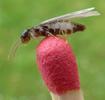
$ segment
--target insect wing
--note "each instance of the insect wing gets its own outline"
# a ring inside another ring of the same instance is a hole
[[[51,22],[63,20],[69,20],[75,18],[80,18],[92,16],[97,16],[101,14],[97,11],[96,11],[94,7],[91,8],[85,9],[78,11],[66,14],[65,15],[56,17],[43,21],[41,24],[51,23]]]

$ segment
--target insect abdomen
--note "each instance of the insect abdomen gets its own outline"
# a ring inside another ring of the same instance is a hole
[[[79,24],[74,24],[73,30],[73,34],[74,33],[78,31],[84,31],[85,29],[85,25]]]
[[[83,31],[85,28],[85,26],[81,24],[74,23],[70,22],[72,23],[64,22],[59,22],[52,24],[49,28],[49,32],[55,35],[59,34],[60,35],[65,34],[63,33],[69,34],[74,33],[79,31]]]
[[[54,35],[61,35],[65,33],[67,34],[71,34],[73,30],[73,25],[71,23],[65,22],[55,22],[57,23],[53,23],[49,25],[48,24],[48,28],[49,32],[53,34]]]
[[[55,22],[57,23],[52,23],[45,25],[47,26],[43,25],[39,28],[39,31],[40,35],[44,36],[48,36],[49,34],[49,33],[53,35],[62,35],[66,33],[67,34],[75,33],[75,32],[79,31],[83,31],[85,28],[85,26],[81,24],[74,23],[62,22]]]

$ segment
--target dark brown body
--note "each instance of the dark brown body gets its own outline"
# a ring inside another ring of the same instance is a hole
[[[48,36],[49,35],[52,34],[52,35],[64,35],[64,34],[71,34],[71,33],[74,33],[78,31],[83,31],[85,29],[85,26],[81,24],[75,24],[75,23],[72,23],[72,27],[67,28],[66,27],[62,29],[62,28],[59,27],[59,28],[56,28],[56,25],[55,28],[50,27],[50,25],[41,25],[40,28],[36,28],[34,30],[36,33],[38,33],[40,36]],[[66,24],[65,24],[66,25]],[[63,26],[63,25],[62,26]],[[49,34],[50,33],[50,34]]]
[[[54,35],[52,36],[67,34],[76,33],[74,32],[83,31],[85,28],[85,26],[81,24],[72,23],[66,22],[53,22],[51,23],[43,24],[36,27],[31,27],[33,28],[28,29],[22,34],[21,39],[22,43],[27,43],[31,38],[35,38],[41,36],[45,36]]]

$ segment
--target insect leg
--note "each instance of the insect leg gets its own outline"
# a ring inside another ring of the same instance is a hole
[[[48,36],[52,36],[57,39],[57,37],[48,31],[47,30]]]
[[[64,19],[62,22],[62,25],[60,26],[61,32],[62,37],[65,39],[67,39],[67,31],[66,33],[67,21],[66,23]]]
[[[60,32],[62,33],[61,37],[66,40],[67,38],[67,33],[63,30]]]

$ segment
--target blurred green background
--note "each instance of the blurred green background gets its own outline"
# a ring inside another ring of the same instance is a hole
[[[49,18],[60,15],[70,12],[94,6],[101,14],[101,16],[86,18],[87,19],[73,20],[84,24],[88,27],[87,28],[84,32],[78,33],[69,37],[69,41],[72,45],[74,51],[76,55],[80,74],[81,83],[81,87],[84,92],[85,100],[105,100],[105,27],[105,0],[0,0],[0,100],[51,100],[50,96],[47,89],[42,80],[37,67],[35,57],[35,49],[41,40],[42,39],[37,39],[33,41],[32,40],[29,44],[18,49],[16,56],[13,60],[8,61],[7,57],[11,46],[20,35],[23,30],[28,28],[29,27],[36,25],[42,21]]]

